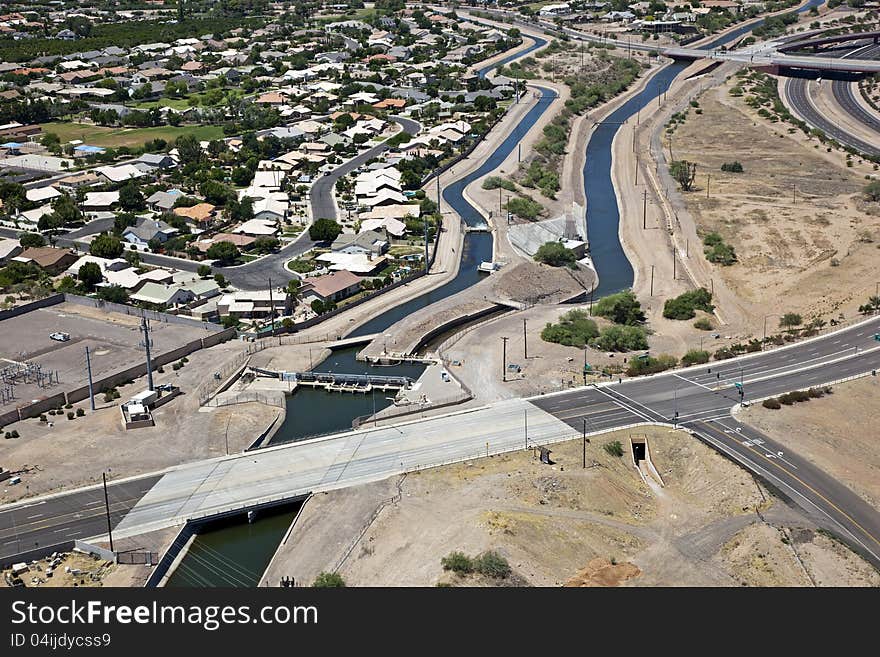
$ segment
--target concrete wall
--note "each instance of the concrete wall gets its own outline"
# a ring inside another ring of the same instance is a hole
[[[173,323],[202,328],[213,333],[224,331],[222,326],[208,322],[203,322],[190,317],[174,315],[130,306],[72,294],[66,293],[63,300],[67,302],[101,309],[110,312],[117,312],[123,314],[140,317],[145,317],[151,320],[169,323]]]
[[[74,541],[69,541],[48,546],[40,547],[8,557],[0,557],[0,568],[6,568],[15,563],[27,562],[28,564],[33,560],[37,560],[50,555],[55,552],[68,552],[72,550],[74,546]],[[23,580],[27,578],[27,572],[22,578]]]
[[[65,294],[55,294],[41,299],[6,310],[0,311],[0,321],[16,317],[36,309],[43,308],[58,304],[64,301]]]

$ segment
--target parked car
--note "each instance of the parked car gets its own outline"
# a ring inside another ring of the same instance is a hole
[[[63,332],[54,332],[49,335],[50,339],[62,342],[70,341],[70,334]]]

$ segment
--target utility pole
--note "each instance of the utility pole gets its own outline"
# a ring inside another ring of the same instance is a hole
[[[635,168],[635,180],[634,185],[637,186],[638,184],[638,176],[639,162],[639,158],[638,153],[636,157]]]
[[[502,188],[500,187],[498,188],[499,202],[499,219],[501,215],[503,210]]]
[[[587,442],[586,435],[586,418],[584,418],[583,421],[583,468],[586,469],[586,440]]]
[[[271,276],[268,279],[268,286],[270,305],[270,315],[271,331],[271,335],[274,336],[275,334],[274,309],[274,302],[273,298],[272,289]]]
[[[503,348],[503,375],[502,379],[505,383],[506,381],[506,345],[509,338],[502,336]]]
[[[437,199],[437,212],[442,214],[441,205],[441,196],[440,177],[439,173],[436,180],[436,184],[437,190],[436,189]]]
[[[85,349],[86,353],[86,358],[88,378],[88,387],[90,402],[91,411],[95,411],[95,404],[94,397],[92,376],[90,362],[90,357],[89,348],[87,345]]]
[[[711,174],[707,174],[706,198],[708,199],[710,195],[710,182]]]
[[[647,196],[647,189],[645,189],[643,193],[643,230],[646,230],[646,218]]]
[[[427,216],[423,218],[424,230],[424,265],[425,273],[427,274],[429,266],[429,250],[428,241],[429,243],[428,234],[428,220]]]
[[[796,185],[793,185],[793,204],[796,204]]]
[[[594,281],[590,291],[590,300],[589,313],[591,317],[593,314],[593,296],[596,285],[595,281]]]
[[[528,434],[527,413],[527,409],[524,409],[524,424],[525,446],[527,450],[528,448]]]
[[[148,381],[148,389],[153,392],[154,388],[152,373],[151,358],[150,348],[151,346],[149,323],[145,316],[142,316],[141,330],[144,336],[144,342],[146,357],[146,361]]]
[[[654,278],[654,269],[655,267],[652,263],[651,268],[651,275],[650,292],[650,296],[653,296]]]
[[[675,249],[673,245],[672,255],[673,263],[673,280],[676,280],[677,276],[676,269],[676,258]]]
[[[524,349],[524,359],[526,360],[528,359],[527,344],[527,321],[524,317],[523,322],[523,327]]]
[[[113,544],[111,520],[110,514],[109,499],[106,480],[106,473],[102,471],[103,491],[104,491],[106,515],[108,531],[110,550],[114,552]]]
[[[517,162],[520,163],[521,161],[521,143],[519,143],[518,146]]]

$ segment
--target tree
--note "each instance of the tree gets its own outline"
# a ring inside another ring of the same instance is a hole
[[[220,288],[224,288],[228,287],[228,283],[226,280],[224,275],[220,273],[216,273],[213,278]]]
[[[202,278],[206,278],[210,276],[212,271],[211,267],[207,265],[200,265],[197,270],[198,276]]]
[[[90,254],[97,257],[111,259],[120,257],[122,255],[124,248],[120,239],[114,235],[106,233],[101,233],[93,239],[90,245]]]
[[[260,236],[254,240],[251,249],[261,254],[270,253],[279,247],[279,240],[276,238],[268,236]]]
[[[26,232],[19,235],[19,243],[22,248],[35,248],[45,246],[46,242],[42,235],[35,233]]]
[[[599,331],[595,322],[589,318],[586,312],[582,310],[576,309],[562,315],[557,324],[548,323],[541,333],[541,338],[545,341],[582,348],[591,340],[599,335]]]
[[[678,183],[683,191],[691,191],[696,175],[696,163],[692,163],[686,160],[677,160],[670,163],[670,174]]]
[[[534,254],[534,260],[554,267],[567,266],[571,268],[575,268],[577,259],[575,253],[571,250],[567,248],[560,242],[547,242],[539,247],[538,251]]]
[[[865,199],[872,202],[880,202],[880,181],[875,180],[867,184],[864,189],[863,192]]]
[[[137,184],[132,179],[119,189],[119,197],[120,207],[124,210],[130,212],[142,210],[146,209],[146,201]]]
[[[210,259],[218,261],[219,264],[224,265],[232,264],[240,255],[238,248],[232,242],[225,241],[212,244],[209,248],[206,255]]]
[[[97,294],[98,298],[109,302],[118,303],[127,303],[129,295],[126,289],[118,285],[111,285],[100,288]]]
[[[309,237],[315,241],[334,241],[342,231],[342,226],[333,220],[325,218],[319,218],[309,227]]]
[[[287,294],[295,298],[299,292],[301,285],[301,280],[294,278],[289,281],[286,288]]]
[[[785,313],[781,318],[779,324],[781,328],[791,329],[801,325],[803,320],[801,315],[796,313]]]
[[[311,586],[315,588],[342,588],[346,586],[343,578],[338,573],[320,572]]]
[[[712,312],[715,306],[711,304],[712,294],[704,288],[700,288],[682,294],[672,299],[668,299],[664,305],[663,316],[668,319],[682,320],[691,319],[696,316],[696,310],[702,310],[706,312]]]
[[[96,284],[102,281],[103,278],[101,270],[98,264],[93,262],[84,263],[79,269],[78,278],[88,292],[89,291],[93,290]]]
[[[599,336],[593,343],[596,347],[605,351],[630,351],[648,348],[647,336],[644,329],[638,326],[614,325],[604,329]]]
[[[644,323],[645,317],[639,302],[632,291],[628,290],[604,297],[595,306],[594,314],[609,319],[617,324],[632,325],[638,325]]]
[[[203,158],[203,153],[198,139],[192,133],[187,133],[178,137],[175,141],[175,146],[178,150],[179,157],[181,164],[186,165],[192,163],[198,163]]]

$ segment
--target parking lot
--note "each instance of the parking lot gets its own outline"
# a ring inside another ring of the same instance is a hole
[[[40,386],[34,374],[27,383],[20,377],[13,387],[14,399],[0,405],[0,409],[14,407],[42,397],[78,388],[87,383],[86,350],[89,346],[93,379],[97,380],[106,375],[129,367],[144,360],[143,337],[139,329],[141,318],[70,303],[63,303],[5,320],[0,324],[0,369],[18,364],[29,363],[41,366],[41,372],[57,373],[58,382]],[[151,321],[152,354],[156,355],[172,350],[205,335],[204,329],[185,325]],[[56,332],[68,333],[71,339],[62,342],[51,339],[49,335]]]

